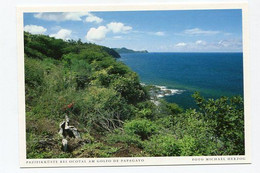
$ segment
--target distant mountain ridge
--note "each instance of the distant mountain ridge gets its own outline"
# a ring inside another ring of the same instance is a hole
[[[111,48],[114,50],[118,53],[120,54],[125,53],[148,53],[148,51],[146,50],[135,51],[135,50],[128,49],[124,47],[120,48]]]

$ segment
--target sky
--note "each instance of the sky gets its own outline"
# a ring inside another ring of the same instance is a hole
[[[225,10],[182,10],[160,11],[123,11],[101,12],[69,12],[63,13],[59,12],[51,13],[24,13],[24,30],[33,34],[42,34],[65,40],[71,39],[76,40],[80,39],[84,42],[89,42],[94,43],[112,48],[119,48],[124,47],[135,50],[147,50],[150,52],[242,52],[242,11],[238,9],[229,9]]]

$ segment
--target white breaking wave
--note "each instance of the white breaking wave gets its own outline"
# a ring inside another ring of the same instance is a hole
[[[161,98],[161,97],[173,95],[179,94],[183,93],[183,90],[173,89],[169,89],[165,86],[154,85],[155,87],[160,88],[161,92],[162,91],[164,92],[162,94],[158,94],[157,97]]]
[[[167,96],[173,95],[180,94],[184,92],[184,90],[172,89],[167,88],[166,86],[154,85],[153,86],[160,89],[160,91],[158,92],[153,93],[157,96],[155,97],[161,98]],[[146,85],[145,83],[141,83],[141,85],[145,86]]]

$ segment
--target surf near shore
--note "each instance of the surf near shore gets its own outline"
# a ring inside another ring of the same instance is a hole
[[[185,90],[172,89],[165,87],[167,86],[153,85],[148,85],[144,83],[141,83],[141,85],[146,87],[148,89],[151,99],[152,102],[157,105],[159,104],[159,99],[160,99],[166,96],[170,96],[178,94],[182,94],[184,91]]]

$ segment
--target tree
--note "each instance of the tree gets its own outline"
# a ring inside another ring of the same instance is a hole
[[[215,136],[215,141],[219,141],[223,142],[223,148],[222,146],[223,154],[232,154],[244,154],[245,150],[244,149],[244,106],[243,99],[239,96],[229,98],[227,97],[222,97],[216,100],[212,99],[207,100],[200,96],[197,91],[193,96],[196,102],[199,107],[199,110],[202,114],[201,118],[206,122]]]

